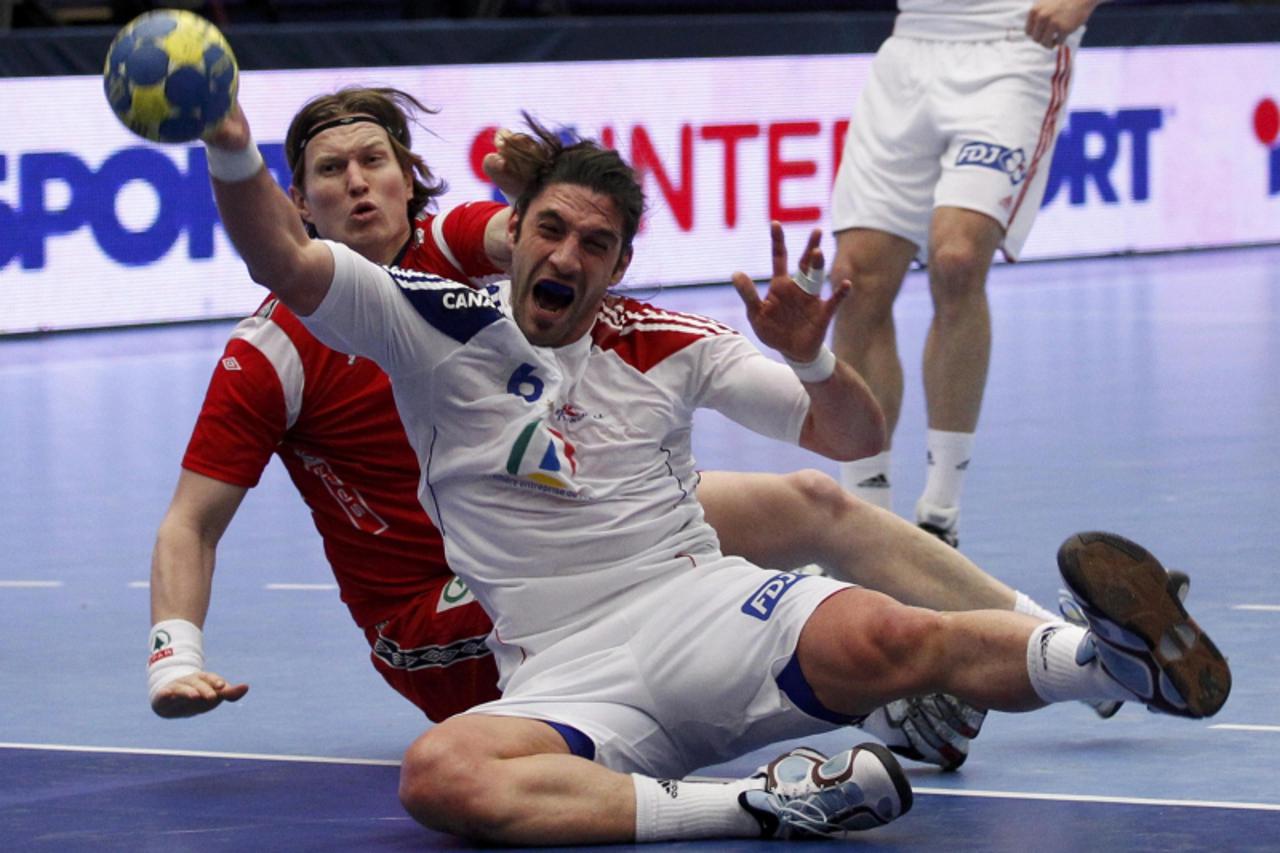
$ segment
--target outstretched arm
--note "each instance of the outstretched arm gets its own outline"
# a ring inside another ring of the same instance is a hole
[[[308,316],[323,302],[333,277],[334,265],[331,253],[322,242],[312,240],[303,227],[297,211],[262,163],[253,144],[247,119],[237,103],[229,115],[205,140],[208,147],[209,170],[218,209],[227,234],[245,262],[254,281],[270,288],[297,315]]]
[[[852,367],[836,359],[824,343],[832,317],[853,286],[848,280],[838,283],[830,299],[805,291],[787,271],[787,253],[781,223],[771,223],[773,272],[765,299],[761,299],[752,280],[742,272],[734,273],[733,282],[746,307],[749,322],[762,343],[778,351],[797,372],[811,401],[801,432],[799,446],[838,460],[850,460],[873,455],[882,449],[887,438],[884,415],[866,383]],[[802,270],[822,267],[818,243],[822,232],[814,230],[801,260]]]
[[[248,490],[183,469],[174,496],[158,532],[153,554],[150,586],[152,623],[158,625],[179,620],[198,630],[203,625],[209,605],[217,544]],[[150,698],[153,711],[161,717],[187,717],[211,710],[223,701],[236,701],[248,691],[248,684],[231,684],[215,673],[204,671],[202,659],[197,665],[158,656],[149,666]]]

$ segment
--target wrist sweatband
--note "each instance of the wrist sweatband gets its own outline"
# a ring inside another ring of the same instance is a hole
[[[206,153],[208,173],[211,177],[226,183],[239,182],[253,177],[263,167],[264,161],[256,144],[251,137],[248,144],[244,149],[232,150],[206,145]]]
[[[153,701],[157,693],[166,685],[176,680],[204,669],[203,640],[202,629],[185,619],[168,619],[155,624],[150,631],[148,669],[148,698]]]
[[[833,375],[836,365],[836,358],[833,352],[824,345],[815,359],[808,362],[797,362],[783,356],[784,360],[802,382],[813,383],[823,382]]]

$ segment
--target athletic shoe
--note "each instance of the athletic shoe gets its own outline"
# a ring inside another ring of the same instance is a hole
[[[1155,711],[1192,718],[1210,717],[1223,706],[1231,689],[1230,666],[1212,641],[1188,614],[1171,586],[1169,576],[1157,559],[1139,545],[1112,533],[1086,532],[1070,537],[1057,552],[1060,572],[1088,622],[1089,632],[1076,655],[1082,664],[1096,656],[1106,673]]]
[[[894,756],[882,746],[870,743],[857,746],[826,760],[819,752],[802,747],[783,755],[765,768],[765,785],[763,789],[749,789],[738,794],[741,806],[759,821],[763,838],[792,839],[840,836],[847,832],[866,830],[887,824],[910,810],[913,798],[909,782]]]
[[[946,694],[933,694],[927,696],[896,700],[872,712],[858,727],[884,741],[893,753],[912,760],[935,765],[946,771],[957,770],[967,759],[970,741],[979,734],[987,712]]]
[[[923,521],[916,524],[922,530],[946,544],[954,548],[958,548],[958,533],[954,528],[950,529],[944,528],[927,522]]]
[[[916,521],[918,527],[951,547],[958,548],[958,525],[959,507],[938,508],[927,504],[922,499],[917,502],[915,509]]]
[[[1082,610],[1069,591],[1060,588],[1059,593],[1059,609],[1064,619],[1071,624],[1088,628],[1088,623]],[[1185,602],[1189,593],[1190,579],[1186,572],[1170,569],[1168,573],[1168,590],[1177,597],[1180,602]],[[1101,719],[1111,719],[1125,703],[1120,700],[1082,700],[1084,704],[1090,706]]]

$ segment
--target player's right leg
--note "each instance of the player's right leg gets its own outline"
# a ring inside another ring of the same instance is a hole
[[[910,264],[926,244],[935,186],[941,168],[938,156],[946,145],[929,118],[927,101],[918,97],[920,70],[929,63],[919,56],[919,46],[906,39],[890,38],[875,55],[870,77],[859,96],[845,142],[831,198],[831,230],[836,236],[836,250],[829,275],[833,281],[851,280],[854,290],[841,306],[834,325],[834,352],[862,373],[885,413],[891,443],[901,406],[903,381],[892,308]],[[842,465],[841,479],[846,488],[863,499],[890,509],[889,449],[873,458]]]
[[[878,593],[855,588],[832,594],[813,612],[803,627],[796,653],[799,666],[819,703],[836,713],[863,714],[900,697],[942,691],[979,707],[1008,711],[1031,710],[1053,702],[1109,698],[1142,701],[1155,710],[1192,717],[1216,714],[1230,689],[1230,670],[1221,654],[1181,605],[1162,567],[1145,550],[1111,534],[1083,534],[1068,541],[1059,557],[1063,574],[1083,606],[1090,623],[1089,631],[1063,622],[1042,622],[1020,614],[992,611],[944,614],[906,607]]]
[[[836,255],[831,270],[832,282],[851,280],[854,289],[840,307],[834,322],[833,351],[862,375],[885,414],[890,446],[901,410],[904,382],[893,314],[893,305],[916,250],[915,244],[891,234],[864,228],[855,228],[837,233]],[[886,509],[891,509],[892,499],[890,465],[891,449],[887,449],[868,459],[842,463],[841,479],[845,488],[861,498]]]

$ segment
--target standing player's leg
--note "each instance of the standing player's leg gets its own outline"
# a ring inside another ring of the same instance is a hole
[[[933,126],[928,99],[920,97],[922,72],[931,66],[924,43],[893,36],[882,45],[872,63],[871,72],[857,99],[831,194],[831,230],[836,236],[836,249],[830,269],[832,281],[851,280],[854,289],[841,305],[834,324],[833,351],[862,374],[885,412],[891,445],[903,398],[903,377],[892,310],[909,266],[927,244],[929,221],[934,205],[934,189],[940,174],[940,156],[948,143]],[[887,509],[892,507],[889,448],[876,456],[841,465],[841,483],[856,496]]]
[[[897,345],[893,306],[918,246],[910,241],[892,234],[867,228],[852,228],[837,233],[836,253],[831,269],[831,279],[836,282],[850,279],[854,290],[841,306],[834,324],[833,348],[836,355],[854,367],[864,378],[884,411],[890,443],[900,414],[903,394],[903,372]],[[889,468],[890,450],[887,446],[878,456],[841,465],[842,485],[857,496],[885,509],[891,509],[890,473]]]
[[[923,378],[928,420],[928,474],[924,491],[916,506],[916,519],[920,526],[949,544],[956,545],[956,526],[963,475],[968,465],[986,381],[991,349],[991,320],[985,285],[993,257],[1004,236],[1003,226],[983,213],[955,207],[939,207],[933,215],[928,260],[929,284],[934,307],[923,355]]]

